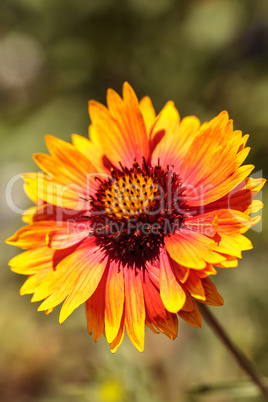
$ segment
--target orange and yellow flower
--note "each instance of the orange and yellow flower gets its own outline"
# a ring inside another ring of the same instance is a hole
[[[21,289],[21,294],[33,294],[32,302],[43,301],[38,310],[48,313],[62,302],[60,324],[79,306],[85,302],[88,328],[95,341],[104,334],[114,353],[122,341],[125,329],[134,345],[142,352],[144,346],[145,324],[154,332],[162,332],[172,339],[177,336],[178,316],[195,327],[201,327],[201,317],[195,300],[210,305],[223,305],[223,300],[208,276],[217,274],[216,268],[236,267],[242,251],[253,248],[251,243],[243,234],[261,218],[250,216],[262,207],[262,202],[253,199],[263,186],[264,180],[248,177],[255,166],[242,165],[250,150],[246,146],[248,136],[234,129],[226,111],[202,125],[196,117],[190,116],[181,120],[173,102],[168,102],[157,116],[148,96],[139,101],[129,83],[124,83],[122,98],[110,88],[107,94],[108,108],[95,101],[89,102],[89,111],[92,123],[89,128],[90,140],[75,134],[70,144],[50,136],[45,137],[50,154],[34,154],[34,159],[43,173],[27,173],[23,175],[26,192],[35,205],[25,213],[24,220],[27,224],[8,239],[8,243],[27,250],[10,261],[12,271],[29,276]]]

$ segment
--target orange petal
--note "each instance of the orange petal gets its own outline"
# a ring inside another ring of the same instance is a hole
[[[19,255],[10,261],[12,271],[17,272],[23,274],[30,274],[29,278],[26,281],[20,290],[20,295],[35,293],[42,285],[43,280],[52,272],[55,270],[60,261],[62,261],[67,255],[65,250],[55,251],[45,247],[29,250]],[[75,250],[72,247],[68,249],[68,253],[71,253]]]
[[[63,249],[69,247],[78,243],[82,241],[83,239],[88,238],[91,229],[88,222],[89,221],[73,222],[71,220],[66,222],[62,222],[56,230],[49,231],[46,238],[46,243],[48,247],[55,249]]]
[[[174,145],[178,139],[178,133],[180,118],[179,114],[173,102],[169,101],[164,107],[160,113],[157,122],[154,127],[152,135],[153,136],[158,132],[165,129],[165,134],[163,138],[157,146],[153,154],[152,159],[152,164],[155,165],[158,163],[159,157],[160,159],[161,165],[165,166],[168,165],[175,151],[174,149]]]
[[[51,221],[42,221],[34,224],[25,226],[20,229],[12,236],[6,240],[7,243],[24,249],[42,247],[46,246],[46,236],[48,232],[53,230],[57,230],[58,227],[55,222]]]
[[[103,149],[103,153],[107,155],[108,158],[115,166],[120,167],[119,161],[126,167],[131,167],[135,159],[140,164],[142,164],[142,157],[148,158],[149,154],[149,145],[145,125],[141,111],[140,112],[138,101],[132,88],[126,82],[123,87],[123,101],[119,95],[112,90],[108,90],[107,95],[107,101],[109,110],[99,103],[94,101],[89,102],[89,111],[95,134],[97,144]]]
[[[96,173],[96,168],[85,155],[78,150],[75,146],[52,136],[48,135],[47,134],[46,139],[47,146],[51,153],[51,155],[43,154],[41,153],[33,155],[34,160],[43,171],[48,174],[53,182],[66,186],[70,185],[70,187],[75,188],[80,187],[87,188],[91,177],[91,182]]]
[[[37,288],[41,285],[43,281],[51,271],[52,270],[51,265],[47,264],[47,265],[42,267],[42,270],[38,271],[35,275],[30,275],[24,283],[20,290],[20,295],[30,294],[34,293]]]
[[[192,311],[184,311],[182,310],[178,312],[178,315],[185,321],[191,325],[197,328],[200,328],[202,325],[202,318],[200,313],[195,303],[194,302],[194,307]]]
[[[82,174],[78,169],[76,171],[74,167],[70,168],[67,163],[64,166],[63,163],[58,162],[56,158],[46,154],[38,153],[37,154],[33,154],[33,158],[36,163],[43,172],[50,174],[54,181],[64,185],[74,184],[78,184],[80,186],[86,186],[86,181],[87,173]]]
[[[126,329],[129,337],[132,342],[139,351],[143,351],[144,343],[145,327],[145,311],[144,298],[142,286],[141,275],[140,271],[135,271],[135,267],[124,267],[125,293],[125,303],[126,325]]]
[[[29,224],[33,223],[34,217],[38,214],[39,210],[39,208],[38,206],[35,206],[28,208],[24,213],[22,217],[23,222]]]
[[[218,211],[217,211],[210,213],[206,213],[190,217],[185,219],[185,226],[191,230],[191,231],[195,232],[211,237],[213,237],[216,233],[218,226],[218,217],[217,215]]]
[[[197,276],[193,270],[190,270],[190,273],[188,278],[184,285],[185,288],[187,289],[191,296],[198,300],[206,300],[205,291],[203,287],[201,279]]]
[[[88,139],[77,134],[73,134],[72,136],[72,140],[73,144],[78,150],[81,153],[88,159],[95,168],[96,172],[105,172],[106,170],[105,166],[103,163],[103,153],[102,148],[98,145],[94,139],[94,130],[92,126],[90,126],[89,128],[90,142]]]
[[[104,271],[107,265],[107,258],[103,259],[102,257],[100,260],[100,255],[95,254],[94,258],[88,254],[83,262],[79,260],[79,265],[84,263],[83,267],[80,268],[81,272],[75,283],[73,289],[64,302],[61,310],[59,320],[61,324],[73,311],[87,300],[93,293],[96,289],[104,273]],[[75,269],[75,266],[72,268]]]
[[[197,269],[201,269],[205,268],[207,262],[212,264],[219,263],[225,260],[225,257],[211,250],[215,250],[215,242],[211,239],[198,233],[196,233],[184,228],[180,228],[179,231],[170,236],[165,236],[165,243],[167,250],[170,255],[177,263],[189,268]]]
[[[186,117],[180,121],[180,116],[173,102],[171,101],[167,103],[158,116],[158,120],[154,128],[154,133],[161,130],[165,129],[165,135],[156,148],[153,154],[152,160],[153,164],[157,164],[158,158],[160,158],[161,165],[165,166],[169,165],[174,166],[177,171],[180,171],[180,167],[183,160],[184,156],[191,145],[193,140],[197,134],[200,124],[199,120],[193,116]]]
[[[171,312],[176,313],[182,308],[185,302],[186,298],[185,292],[177,280],[170,265],[169,259],[165,250],[161,251],[159,259],[160,267],[160,295],[166,309]]]
[[[94,329],[93,338],[95,342],[96,342],[104,331],[104,325],[105,303],[105,299],[104,297],[107,278],[107,273],[104,273],[97,288],[91,297],[85,302],[86,308],[86,315],[87,319],[88,331],[91,334]]]
[[[37,272],[47,268],[52,269],[53,255],[54,251],[46,247],[40,247],[28,250],[16,256],[9,261],[10,266],[12,271],[18,273],[28,275],[37,273]]]
[[[231,268],[236,267],[238,266],[238,262],[237,258],[236,258],[232,256],[227,256],[227,260],[222,262],[223,263],[217,264],[217,267],[222,268]]]
[[[118,333],[120,327],[123,311],[125,294],[124,289],[124,281],[123,268],[113,261],[111,261],[108,268],[108,275],[105,296],[105,332],[108,343],[110,343],[114,340]]]
[[[86,200],[83,205],[84,209],[82,210],[75,210],[65,209],[52,204],[43,203],[37,206],[32,207],[25,211],[23,218],[23,221],[29,224],[32,224],[44,221],[54,221],[55,224],[60,225],[64,222],[72,225],[77,224],[76,230],[72,232],[82,231],[82,228],[87,226],[89,221],[84,218],[81,218],[81,216],[85,216],[89,214],[89,204]]]
[[[107,264],[107,258],[104,258],[93,240],[88,240],[59,263],[56,270],[50,273],[44,280],[33,296],[32,301],[37,301],[46,298],[39,308],[39,310],[46,310],[56,306],[60,303],[67,297],[60,313],[60,322],[63,322],[72,311],[87,300],[92,295],[99,283]]]
[[[220,173],[217,180],[208,180],[203,182],[197,183],[195,179],[190,183],[186,181],[184,183],[184,189],[185,187],[184,195],[187,199],[188,205],[192,207],[197,207],[204,206],[213,202],[221,198],[230,192],[244,180],[251,173],[254,168],[254,165],[244,165],[237,169],[226,177],[222,174],[220,183],[219,181]]]
[[[123,310],[123,312],[120,327],[118,332],[116,336],[112,342],[111,341],[110,346],[112,353],[115,353],[118,348],[122,342],[124,337],[124,332],[125,318],[125,314]]]
[[[129,146],[127,138],[124,134],[120,132],[116,122],[112,117],[110,113],[107,108],[98,102],[94,101],[89,101],[89,112],[95,134],[96,142],[98,147],[101,147],[103,154],[106,154],[109,159],[115,166],[119,167],[119,161],[126,166],[130,166],[133,162],[133,152],[128,152]]]
[[[249,135],[247,134],[245,135],[241,138],[241,140],[239,148],[238,152],[239,151],[240,151],[244,149],[246,144],[249,137]]]
[[[61,208],[66,209],[75,210],[81,210],[85,209],[85,202],[83,199],[87,197],[83,189],[73,185],[63,185],[56,182],[51,178],[41,173],[27,173],[23,175],[23,179],[25,180],[25,184],[24,188],[26,193],[32,201],[37,204],[41,201],[52,205],[56,205]]]
[[[220,236],[227,235],[236,235],[240,233],[244,233],[258,221],[259,217],[250,218],[248,214],[238,211],[234,210],[230,209],[218,209],[212,212],[208,212],[204,214],[192,217],[185,220],[185,224],[187,228],[191,229],[192,231],[204,234],[207,236],[214,237],[217,232]]]
[[[154,122],[156,116],[154,107],[153,106],[151,100],[148,96],[146,96],[142,98],[139,103],[140,109],[142,113],[143,117],[146,126],[148,139],[150,136],[150,131]]]
[[[236,210],[247,213],[250,208],[253,199],[258,193],[262,188],[266,181],[265,179],[254,179],[250,177],[247,177],[226,195],[220,199],[213,202],[205,206],[206,211],[221,209],[231,209]]]
[[[219,243],[212,248],[218,252],[239,258],[242,258],[241,251],[246,250],[252,249],[253,247],[251,242],[249,239],[242,235],[224,236],[224,234],[221,238]],[[221,261],[221,264],[224,265],[224,261]],[[216,262],[215,265],[219,265]]]
[[[185,287],[186,301],[184,305],[182,310],[186,312],[190,312],[194,310],[195,306],[195,302],[194,302],[186,288]]]
[[[229,236],[236,235],[240,233],[244,233],[258,221],[259,217],[250,218],[250,216],[244,213],[230,209],[226,210],[217,210],[218,221],[218,225],[217,232],[220,236]]]
[[[143,156],[146,160],[149,154],[149,143],[147,139],[147,135],[146,128],[142,113],[141,113],[138,100],[134,91],[127,81],[123,86],[123,99],[125,103],[126,109],[126,116],[128,120],[128,124],[131,128],[129,131],[130,134],[134,135],[132,142],[134,147],[139,149],[139,154],[137,157],[137,162],[141,164]]]
[[[263,208],[264,206],[264,204],[259,200],[253,200],[251,204],[245,211],[246,214],[249,214],[259,212],[259,210]]]
[[[170,264],[174,273],[176,277],[181,283],[185,283],[189,275],[190,269],[183,266],[179,264],[169,256],[169,258]]]
[[[204,278],[210,275],[216,275],[217,273],[216,269],[214,268],[212,264],[207,264],[206,268],[205,268],[202,270],[195,270],[195,274],[200,278]]]
[[[182,181],[186,188],[185,195],[191,198],[187,205],[196,206],[201,203],[205,205],[218,199],[225,195],[241,182],[250,173],[253,168],[252,166],[243,167],[238,169],[246,156],[247,150],[238,151],[241,143],[241,131],[233,131],[232,121],[228,119],[228,114],[224,112],[211,121],[202,125],[197,136],[194,140],[183,161],[181,168]],[[206,163],[209,159],[210,163]]]
[[[82,153],[73,145],[50,135],[45,136],[47,146],[53,158],[57,161],[60,168],[63,168],[67,175],[72,179],[76,178],[82,183],[86,182],[86,178],[88,173],[96,173],[96,170],[94,166],[86,156]]]
[[[215,286],[209,278],[204,278],[203,280],[202,278],[202,283],[205,293],[206,298],[205,301],[199,300],[202,303],[215,306],[220,306],[224,304],[224,301],[220,294],[218,292]]]
[[[150,278],[147,270],[145,270],[143,284],[145,305],[146,311],[146,320],[154,325],[158,330],[166,335],[171,339],[175,339],[177,335],[178,327],[178,320],[176,314],[167,311],[161,299],[159,291],[156,287],[152,282]]]

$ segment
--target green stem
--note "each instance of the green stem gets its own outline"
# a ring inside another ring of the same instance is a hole
[[[234,344],[226,333],[223,328],[209,310],[205,304],[198,303],[198,307],[207,323],[230,352],[236,360],[244,372],[246,372],[259,389],[267,401],[268,399],[268,389],[262,379],[257,373],[254,368],[252,364],[238,347]]]

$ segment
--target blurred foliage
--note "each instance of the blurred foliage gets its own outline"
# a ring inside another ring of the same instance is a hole
[[[209,0],[101,0],[0,0],[0,161],[1,175],[0,182],[1,240],[11,235],[21,224],[19,214],[8,208],[5,196],[8,183],[15,177],[11,195],[16,208],[24,209],[31,205],[22,192],[22,182],[16,179],[21,172],[36,169],[31,159],[31,153],[45,151],[44,134],[49,133],[67,140],[74,131],[87,136],[87,100],[93,98],[105,103],[106,89],[110,87],[120,92],[124,81],[129,81],[139,96],[150,95],[157,111],[170,99],[174,100],[182,116],[194,113],[203,121],[226,109],[234,120],[235,127],[251,134],[249,144],[253,148],[248,160],[267,175],[268,121],[268,0],[253,1]],[[103,339],[95,344],[87,334],[82,306],[61,327],[57,322],[58,309],[49,318],[36,311],[36,305],[30,305],[30,297],[19,297],[18,290],[24,278],[8,271],[7,262],[16,252],[13,248],[2,245],[1,249],[0,350],[0,400],[13,402],[80,401],[151,401],[204,401],[260,401],[253,386],[229,389],[228,395],[219,384],[218,393],[201,392],[225,381],[245,380],[244,375],[205,324],[201,331],[180,322],[179,338],[174,343],[161,335],[157,336],[147,331],[144,354],[138,353],[126,338],[114,357]],[[225,307],[213,309],[232,337],[255,363],[263,375],[268,375],[267,298],[267,248],[268,244],[267,213],[264,209],[263,224],[258,226],[258,234],[252,231],[248,234],[255,246],[253,251],[245,253],[238,269],[220,271],[214,281],[225,300]],[[268,204],[267,188],[263,193],[263,200]]]

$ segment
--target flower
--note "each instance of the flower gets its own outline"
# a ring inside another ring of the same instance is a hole
[[[108,108],[95,101],[89,101],[89,111],[92,123],[89,128],[90,140],[74,134],[71,145],[50,135],[45,138],[50,155],[36,153],[33,158],[43,173],[27,173],[23,175],[26,192],[35,205],[24,214],[24,221],[28,224],[16,232],[7,242],[27,250],[10,261],[12,271],[29,276],[21,289],[21,294],[33,294],[32,302],[44,300],[38,309],[49,313],[62,302],[59,321],[63,322],[78,306],[85,302],[88,330],[96,341],[103,333],[114,353],[122,341],[125,328],[133,344],[142,352],[144,346],[145,324],[154,332],[162,332],[172,339],[177,336],[178,316],[195,327],[201,327],[201,316],[195,301],[216,306],[223,305],[223,300],[208,276],[217,274],[215,267],[222,268],[235,267],[242,250],[252,249],[252,244],[243,234],[261,218],[249,216],[263,207],[261,202],[253,199],[263,186],[265,180],[248,177],[255,166],[242,165],[250,149],[245,147],[249,135],[242,136],[241,131],[234,131],[232,122],[225,111],[210,121],[201,125],[197,117],[191,116],[181,120],[173,102],[168,102],[157,117],[149,97],[145,97],[139,102],[131,86],[126,82],[123,87],[123,98],[109,88],[107,95]]]

